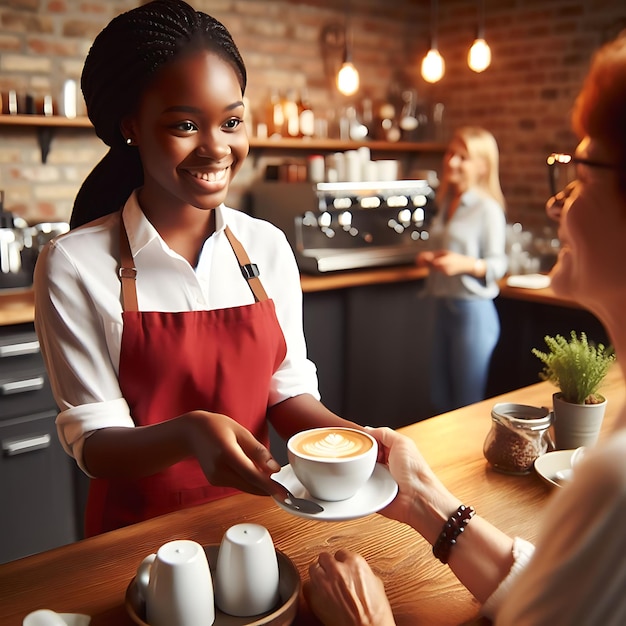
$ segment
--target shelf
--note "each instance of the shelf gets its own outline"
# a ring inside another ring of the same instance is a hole
[[[344,151],[367,147],[374,152],[399,153],[444,153],[446,149],[446,144],[435,142],[405,142],[365,141],[359,142],[336,139],[310,139],[290,138],[270,139],[250,138],[250,150],[257,152],[265,151],[299,153],[326,152]],[[37,128],[38,138],[42,154],[42,162],[45,164],[55,129],[60,128],[94,129],[88,117],[67,118],[62,116],[18,115],[0,114],[0,126],[25,127]]]
[[[20,115],[0,114],[0,126],[34,128],[36,129],[38,142],[41,152],[41,159],[42,163],[46,163],[54,133],[57,128],[94,128],[87,117],[68,118],[61,116],[27,115]]]
[[[310,152],[315,151],[342,151],[366,147],[373,151],[398,152],[406,153],[413,152],[445,152],[447,145],[442,143],[434,142],[405,142],[365,141],[359,142],[336,139],[302,139],[292,138],[268,139],[250,138],[250,149],[284,150]]]
[[[74,128],[92,128],[90,120],[86,117],[68,118],[61,116],[27,115],[18,115],[0,114],[0,125],[9,126],[49,127]]]

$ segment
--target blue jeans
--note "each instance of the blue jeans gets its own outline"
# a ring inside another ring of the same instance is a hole
[[[500,320],[493,300],[468,299],[434,298],[434,318],[431,351],[431,399],[434,410],[439,413],[448,411],[485,399],[491,357],[500,335]]]

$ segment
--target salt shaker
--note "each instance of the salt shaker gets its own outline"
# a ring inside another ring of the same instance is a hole
[[[535,460],[546,452],[555,448],[550,436],[549,431],[553,418],[552,413],[546,408],[510,403],[499,403],[494,405],[491,412],[492,426],[485,440],[483,449],[485,457],[494,470],[510,474],[527,474],[532,470]]]

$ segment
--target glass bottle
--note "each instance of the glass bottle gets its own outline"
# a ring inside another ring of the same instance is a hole
[[[295,89],[289,89],[282,100],[282,105],[284,117],[283,137],[292,137],[294,138],[299,136],[299,116],[298,103]]]
[[[284,115],[279,91],[275,87],[270,91],[270,96],[267,105],[267,135],[270,137],[276,137],[281,136],[284,124]]]
[[[299,137],[313,137],[315,133],[315,115],[309,100],[307,88],[301,88],[298,104],[299,118]]]
[[[555,448],[549,433],[549,429],[553,420],[553,416],[549,409],[511,403],[499,403],[494,405],[491,412],[492,426],[485,440],[483,448],[484,455],[489,463],[495,470],[510,474],[527,474],[532,470],[535,460],[545,453]]]

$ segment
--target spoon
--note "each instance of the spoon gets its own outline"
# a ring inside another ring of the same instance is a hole
[[[285,496],[279,498],[283,504],[295,511],[301,512],[305,514],[317,514],[323,512],[324,508],[316,502],[308,499],[295,497],[285,486],[280,483],[277,483],[285,490]]]

